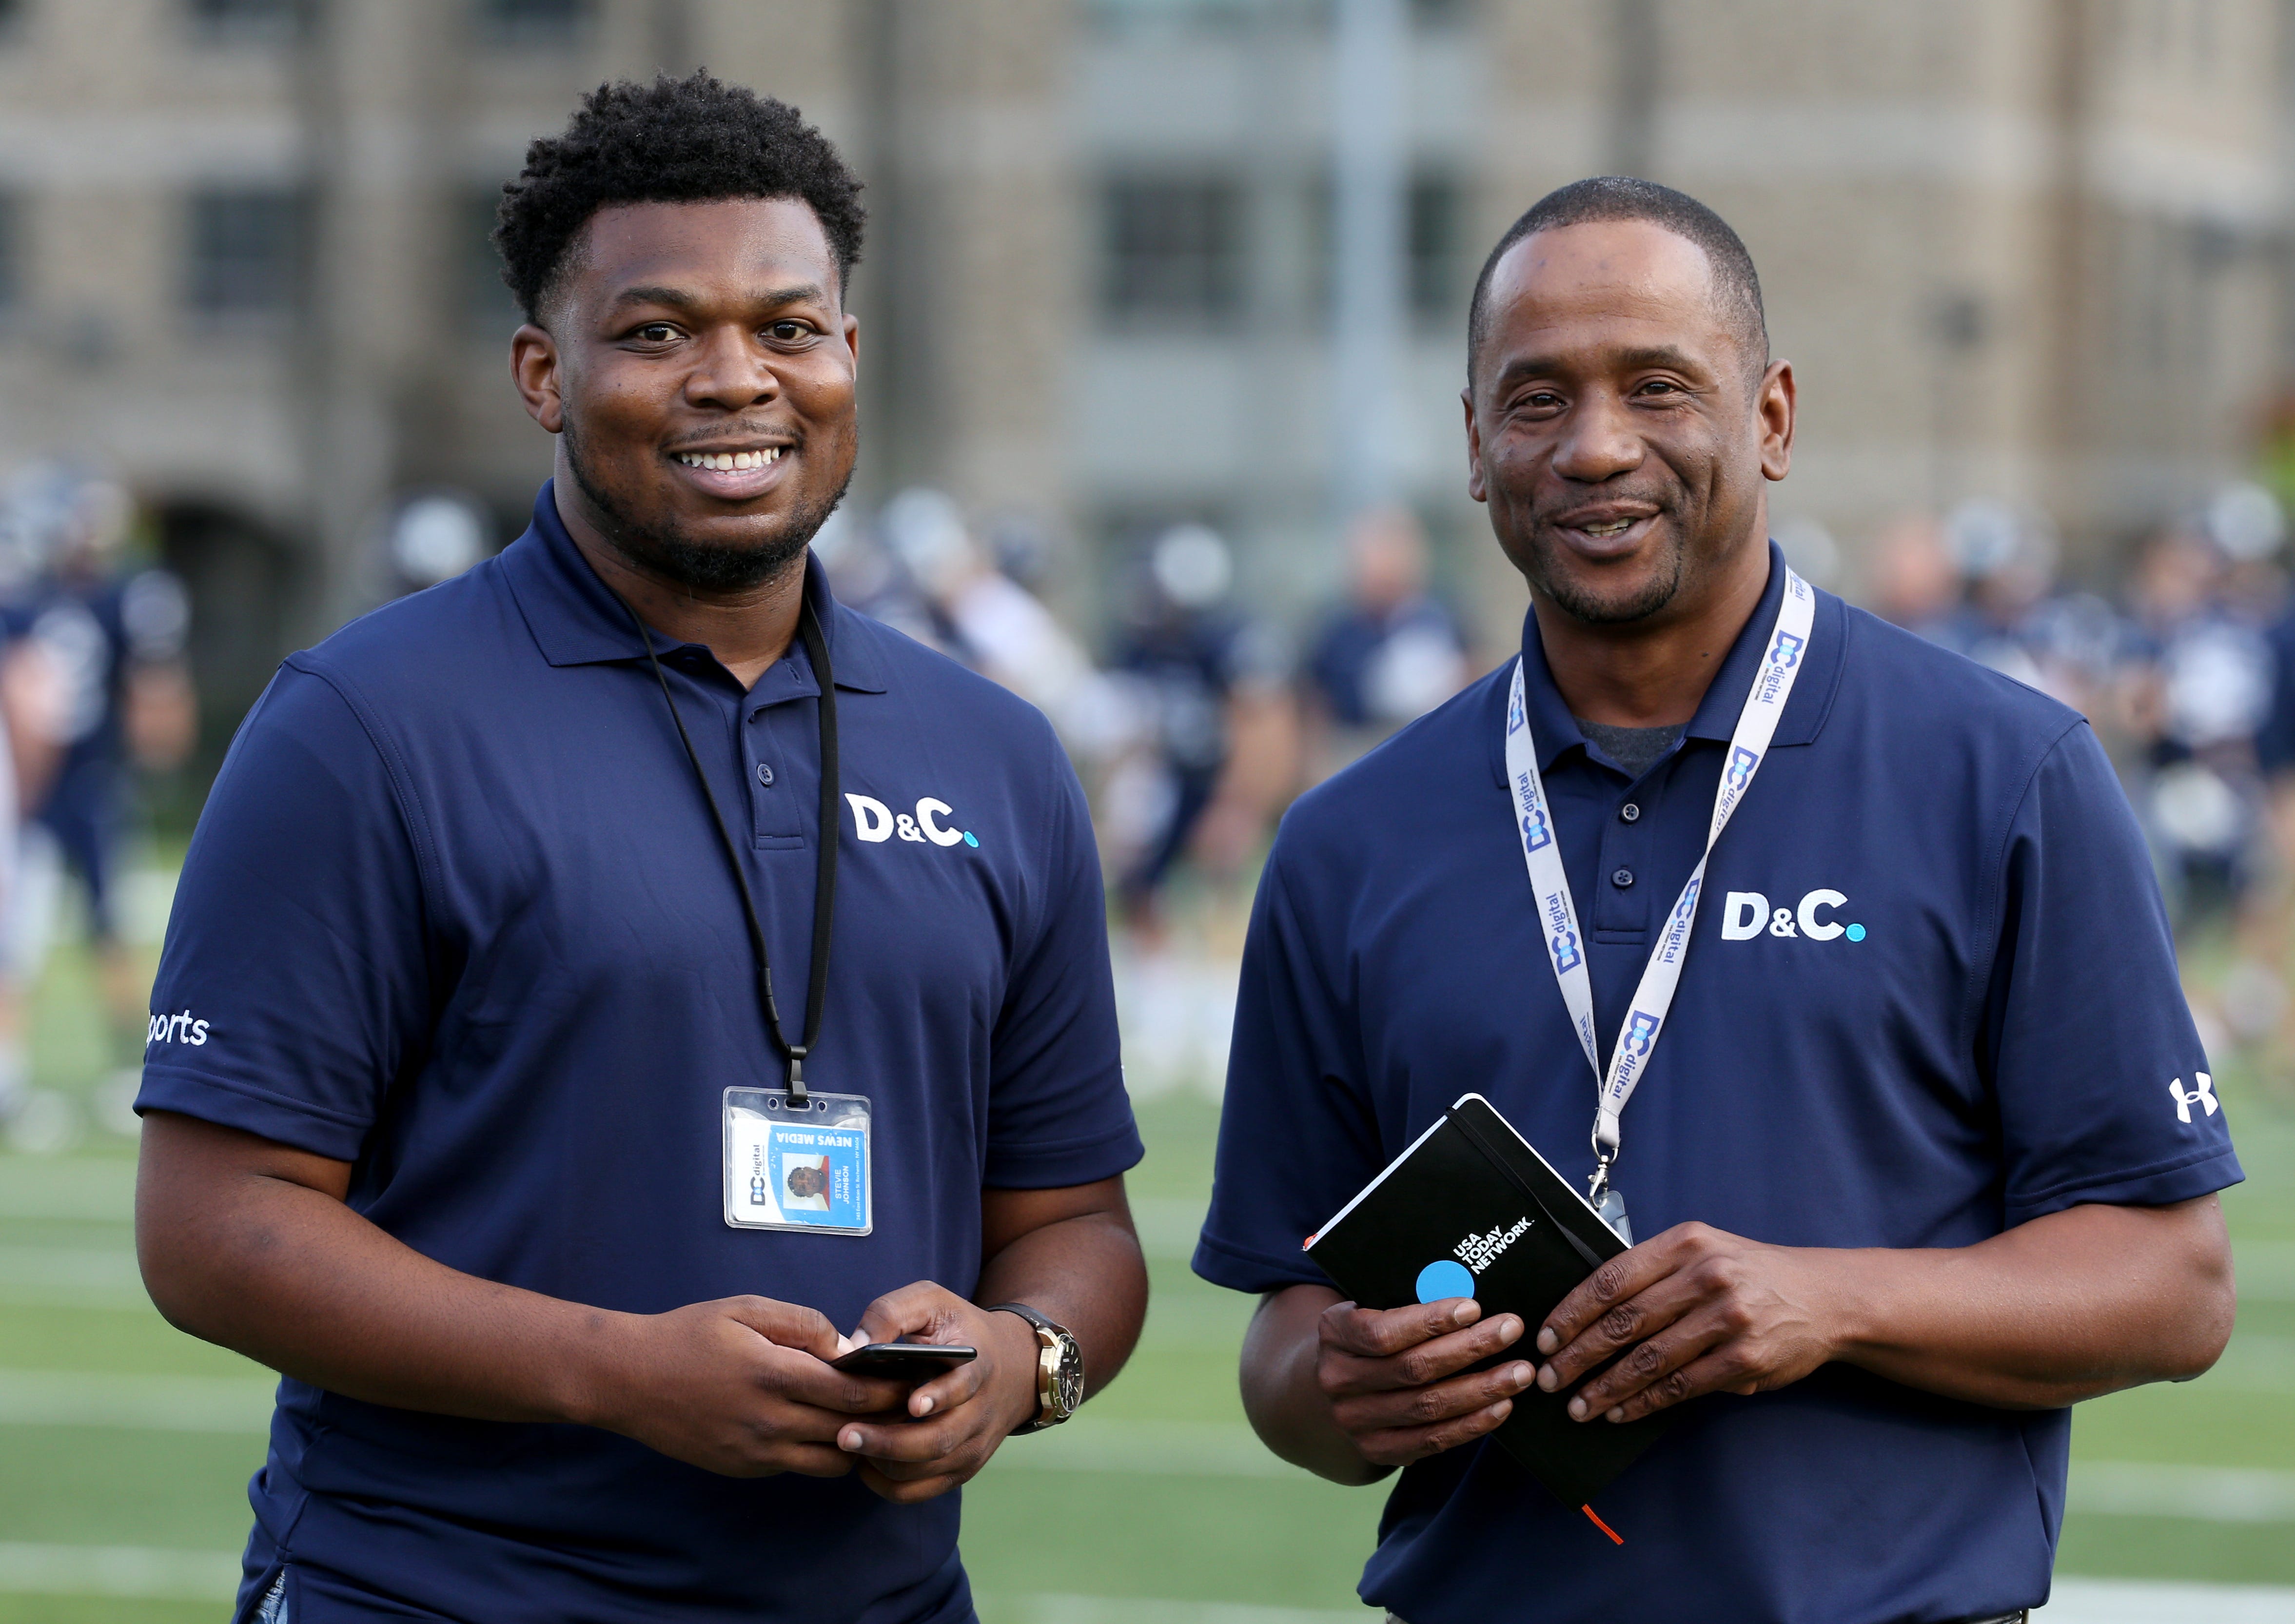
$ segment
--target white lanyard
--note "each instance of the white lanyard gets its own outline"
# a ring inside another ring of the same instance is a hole
[[[1813,625],[1815,599],[1808,584],[1789,569],[1768,650],[1743,705],[1719,784],[1703,855],[1680,893],[1638,985],[1605,1077],[1597,1042],[1594,1008],[1585,947],[1543,785],[1526,708],[1521,658],[1513,672],[1506,723],[1505,751],[1527,867],[1556,977],[1597,1086],[1597,1111],[1592,1138],[1597,1161],[1589,1198],[1599,1207],[1609,1195],[1609,1170],[1619,1151],[1621,1116],[1648,1063],[1677,991],[1710,854],[1761,764],[1799,673]]]

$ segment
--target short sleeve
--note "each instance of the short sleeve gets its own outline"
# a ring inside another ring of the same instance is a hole
[[[1244,952],[1210,1211],[1192,1262],[1197,1274],[1215,1284],[1249,1293],[1328,1281],[1303,1251],[1303,1242],[1376,1174],[1386,1160],[1368,1098],[1352,1011],[1344,1004],[1318,936],[1300,916],[1286,877],[1284,844],[1279,838],[1256,895]]]
[[[185,858],[156,980],[138,1111],[176,1111],[341,1161],[356,1161],[392,1080],[421,1052],[429,1014],[421,893],[415,847],[387,764],[349,705],[323,676],[285,665],[242,725],[215,784]]]
[[[2000,873],[2001,935],[1987,994],[1981,1048],[1999,1105],[2007,1220],[2012,1225],[2082,1203],[2161,1205],[2213,1192],[2242,1178],[2179,980],[2173,941],[2152,867],[2124,794],[2093,731],[2079,724],[2060,739],[2038,770],[2009,828]]]
[[[988,1133],[983,1182],[997,1188],[1058,1188],[1112,1178],[1138,1163],[1143,1154],[1122,1073],[1101,877],[1086,804],[1075,775],[1047,730],[1043,746],[1052,759],[1044,859],[1040,870],[1044,890],[1031,937],[1017,951],[992,1040]]]

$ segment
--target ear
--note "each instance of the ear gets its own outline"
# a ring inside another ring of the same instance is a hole
[[[1471,386],[1461,390],[1460,397],[1464,412],[1468,460],[1468,491],[1471,498],[1478,502],[1486,502],[1487,497],[1483,475],[1479,428]]]
[[[531,322],[520,326],[511,339],[510,366],[514,385],[528,413],[544,431],[553,435],[562,432],[564,420],[559,359],[554,339],[547,331]]]
[[[1772,482],[1784,480],[1789,472],[1797,415],[1797,391],[1791,362],[1781,360],[1770,363],[1757,388],[1755,409],[1760,432],[1760,464],[1765,477]]]

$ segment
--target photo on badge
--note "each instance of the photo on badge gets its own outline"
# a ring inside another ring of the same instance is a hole
[[[801,1155],[783,1155],[780,1158],[783,1211],[805,1210],[828,1212],[833,1205],[829,1193],[831,1163],[828,1156],[816,1157],[810,1152]]]

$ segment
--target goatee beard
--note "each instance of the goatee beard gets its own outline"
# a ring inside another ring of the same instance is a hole
[[[825,502],[796,505],[781,535],[752,548],[698,543],[674,529],[652,527],[637,521],[590,476],[578,437],[569,419],[563,434],[568,463],[579,490],[607,522],[603,533],[608,543],[633,566],[702,594],[719,595],[743,592],[778,577],[803,558],[813,539],[846,494],[852,477],[851,472]]]
[[[1684,567],[1684,551],[1678,543],[1670,550],[1670,568],[1646,582],[1639,589],[1622,600],[1597,597],[1570,578],[1549,567],[1554,548],[1532,543],[1532,583],[1570,617],[1586,624],[1626,624],[1649,617],[1666,607],[1680,589]]]

